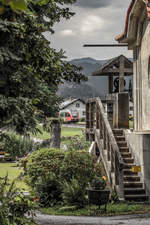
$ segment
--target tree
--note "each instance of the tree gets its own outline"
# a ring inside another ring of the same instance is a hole
[[[82,69],[63,61],[65,57],[62,49],[58,52],[50,47],[50,42],[44,37],[43,32],[47,31],[53,33],[53,25],[58,22],[63,18],[69,19],[73,14],[66,5],[75,2],[75,0],[29,0],[25,2],[25,0],[0,0],[0,127],[6,126],[13,126],[16,131],[22,134],[32,131],[32,132],[36,131],[37,120],[45,118],[47,116],[54,116],[58,109],[59,98],[56,94],[57,89],[59,84],[64,82],[64,80],[80,83],[81,80],[87,80],[79,71]]]

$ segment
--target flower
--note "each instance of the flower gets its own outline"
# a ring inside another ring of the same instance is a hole
[[[38,197],[34,197],[34,201],[39,201],[39,198]]]
[[[105,180],[103,181],[105,181],[108,179],[104,176],[101,177]]]

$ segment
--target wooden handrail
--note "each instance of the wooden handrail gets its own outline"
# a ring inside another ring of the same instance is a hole
[[[123,169],[125,164],[122,157],[120,152],[115,138],[111,127],[106,114],[102,103],[100,99],[101,98],[92,98],[94,99],[89,99],[87,103],[87,116],[86,121],[87,119],[86,127],[90,138],[89,139],[93,141],[93,137],[95,137],[97,141],[97,142],[101,143],[100,140],[103,140],[102,148],[106,150],[107,150],[107,161],[106,163],[106,159],[102,156],[106,166],[107,175],[110,176],[109,179],[112,183],[112,186],[118,189],[119,197],[123,199],[124,198],[123,177]],[[108,160],[110,162],[111,166],[111,167],[107,168],[108,164]],[[115,176],[115,179],[111,177],[112,172]],[[103,155],[103,150],[102,153]]]
[[[117,154],[118,160],[120,165],[124,165],[123,159],[121,155],[117,144],[113,133],[112,130],[112,129],[108,120],[105,111],[104,113],[104,109],[101,101],[100,98],[97,98],[95,99],[97,104],[98,104],[100,112],[101,112],[101,115],[103,119],[106,129],[108,133],[108,135],[110,139],[109,139],[111,142],[112,146],[114,150]],[[121,167],[122,169],[122,166]]]

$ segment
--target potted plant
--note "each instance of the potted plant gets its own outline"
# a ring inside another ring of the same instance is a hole
[[[87,189],[88,195],[89,204],[94,204],[99,206],[99,209],[101,205],[105,205],[105,210],[106,212],[106,207],[109,200],[110,191],[108,189],[104,189],[106,188],[106,178],[105,176],[101,177],[95,176],[92,180],[89,185],[89,188]]]

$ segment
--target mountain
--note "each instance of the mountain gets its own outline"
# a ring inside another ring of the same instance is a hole
[[[89,58],[84,58],[74,59],[68,62],[77,66],[81,66],[83,68],[82,73],[88,77],[88,81],[87,82],[83,82],[79,85],[77,85],[66,83],[60,86],[59,89],[58,94],[64,97],[64,98],[69,97],[78,98],[82,98],[86,99],[87,98],[94,97],[98,96],[103,97],[105,96],[108,90],[107,83],[107,77],[93,77],[92,74],[95,71],[103,64],[108,60],[97,60],[87,57]]]

